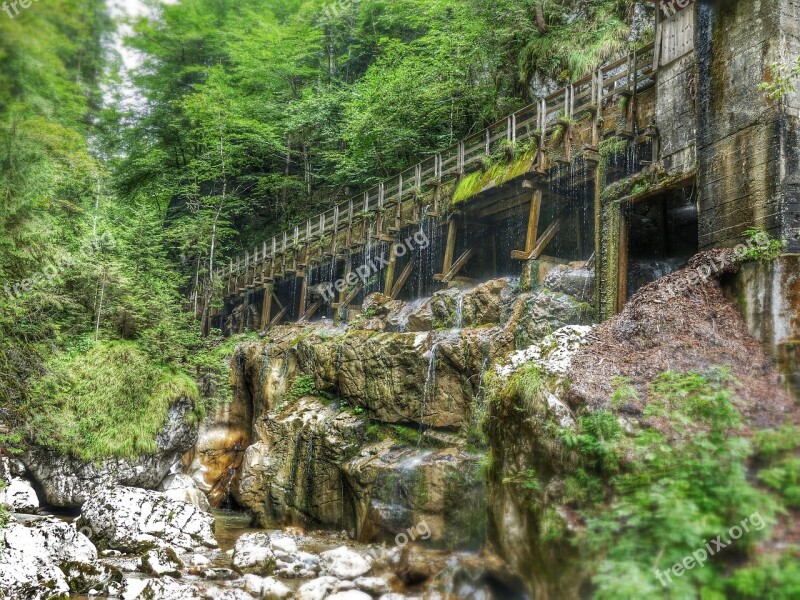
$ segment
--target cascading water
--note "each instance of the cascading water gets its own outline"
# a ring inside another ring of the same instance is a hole
[[[424,418],[425,420],[425,411],[428,400],[432,400],[435,393],[436,379],[436,365],[438,342],[434,341],[429,352],[429,361],[427,374],[423,390],[423,395],[421,404],[420,425],[419,432],[423,433],[425,429]]]

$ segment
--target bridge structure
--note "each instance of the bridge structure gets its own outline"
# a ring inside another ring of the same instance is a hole
[[[742,285],[743,306],[754,335],[768,343],[800,388],[800,318],[800,259],[800,215],[800,93],[792,89],[781,99],[770,98],[759,88],[776,63],[800,57],[800,0],[732,0],[728,2],[677,0],[658,5],[653,41],[605,65],[339,205],[266,241],[212,273],[217,295],[211,319],[228,333],[323,317],[346,319],[358,313],[366,296],[377,291],[396,299],[413,299],[440,289],[504,275],[521,277],[522,285],[534,288],[552,265],[567,263],[594,272],[594,305],[602,319],[616,314],[638,287],[679,267],[699,249],[736,245],[748,228],[757,227],[788,241],[786,267],[758,275],[770,279],[775,300],[751,304],[757,279]],[[416,249],[409,241],[426,241]]]

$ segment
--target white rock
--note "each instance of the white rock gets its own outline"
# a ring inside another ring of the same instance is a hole
[[[162,579],[153,579],[149,580],[146,586],[136,598],[138,600],[205,600],[204,596],[199,589],[191,585],[181,583],[170,577],[165,577]]]
[[[166,476],[158,486],[158,490],[162,492],[168,497],[172,499],[190,503],[204,511],[209,512],[211,507],[206,496],[198,487],[194,479],[188,475],[178,474],[171,474]]]
[[[270,538],[269,534],[261,533],[246,533],[240,537],[237,541],[233,551],[233,564],[238,570],[263,574],[270,574],[274,569],[276,561],[275,555],[270,545]]]
[[[123,600],[133,600],[139,597],[141,593],[148,585],[151,580],[150,579],[126,578],[125,583],[125,588],[122,595]]]
[[[391,591],[387,581],[378,577],[362,577],[355,580],[355,584],[357,588],[365,592],[375,595],[386,594]]]
[[[335,588],[339,581],[336,577],[324,576],[313,580],[305,584],[298,589],[295,596],[295,600],[324,600]]]
[[[371,566],[370,562],[359,554],[345,546],[342,546],[336,549],[324,552],[320,556],[320,566],[322,575],[330,575],[342,579],[355,579],[367,574],[371,570]]]
[[[166,575],[179,576],[184,564],[172,548],[158,548],[147,551],[142,557],[142,568],[144,572],[159,577]]]
[[[90,563],[97,558],[97,551],[88,539],[76,531],[72,526],[53,518],[31,520],[25,523],[11,521],[0,534],[2,541],[0,548],[0,589],[10,598],[38,599],[69,592],[69,587],[60,566],[68,562],[83,563]]]
[[[327,597],[327,600],[372,600],[371,596],[363,592],[356,590],[350,590],[336,593]]]
[[[244,590],[253,595],[264,600],[284,600],[292,596],[292,591],[284,584],[272,577],[263,578],[256,575],[248,574],[243,576]]]
[[[395,593],[389,593],[383,595],[379,597],[379,600],[405,600],[408,598],[407,597],[401,594]]]
[[[11,477],[6,487],[0,491],[0,504],[13,512],[32,514],[36,512],[40,505],[37,495],[32,486],[27,480],[16,477]]]
[[[253,596],[241,590],[233,588],[225,588],[213,587],[205,590],[204,597],[207,600],[253,600]]]
[[[170,499],[162,493],[129,487],[116,487],[103,490],[93,495],[84,505],[77,526],[101,547],[113,548],[126,553],[135,553],[149,550],[153,544],[163,547],[170,546],[190,552],[200,548],[218,548],[213,532],[214,518],[191,504]]]
[[[192,566],[201,567],[208,566],[211,561],[205,556],[198,554],[194,554],[191,559]]]

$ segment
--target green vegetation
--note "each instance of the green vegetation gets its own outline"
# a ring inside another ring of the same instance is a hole
[[[313,396],[317,395],[316,385],[312,376],[308,375],[301,375],[294,380],[289,394],[291,398],[296,399],[308,396]]]
[[[49,374],[39,381],[32,390],[30,402],[26,407],[24,428],[26,436],[37,444],[87,460],[114,457],[129,458],[155,451],[155,438],[164,425],[169,407],[181,397],[198,403],[197,387],[188,377],[165,366],[158,366],[132,342],[109,342],[95,345],[88,352],[59,356],[48,364]],[[199,405],[188,417],[196,422],[205,417]]]
[[[786,249],[786,241],[774,238],[762,229],[756,228],[751,228],[745,231],[745,236],[747,239],[747,245],[737,247],[737,255],[740,260],[747,261],[771,262],[780,256]]]
[[[728,597],[734,590],[752,598],[743,591],[757,579],[797,581],[796,568],[784,561],[772,562],[738,571],[728,578],[726,562],[712,560],[702,568],[687,570],[666,589],[654,577],[652,569],[666,570],[703,545],[703,540],[713,539],[752,514],[759,513],[767,527],[755,528],[736,542],[736,555],[746,556],[769,534],[776,517],[796,502],[797,461],[792,457],[784,457],[759,477],[781,493],[769,495],[750,478],[745,464],[753,450],[742,430],[742,422],[731,387],[734,382],[726,368],[700,372],[661,374],[649,387],[649,402],[645,412],[649,425],[627,434],[610,411],[601,411],[580,417],[576,431],[565,444],[578,455],[582,472],[570,477],[569,489],[595,489],[594,499],[585,495],[580,499],[590,501],[582,510],[589,528],[575,543],[591,555],[603,556],[594,579],[598,598],[642,597]],[[755,439],[774,458],[800,445],[800,439],[788,440],[789,431],[760,432]],[[775,597],[790,598],[789,591],[782,591]],[[595,481],[587,487],[587,478]]]
[[[797,79],[800,74],[800,57],[793,63],[775,63],[769,66],[770,76],[769,80],[759,84],[759,89],[765,92],[770,99],[782,101],[785,96],[795,91]]]

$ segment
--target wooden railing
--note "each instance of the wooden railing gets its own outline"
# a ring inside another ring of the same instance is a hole
[[[330,255],[334,254],[337,235],[370,216],[381,215],[416,197],[422,190],[463,175],[481,165],[484,158],[499,150],[502,145],[515,145],[532,140],[540,149],[544,149],[553,130],[562,122],[579,120],[586,115],[600,111],[605,103],[619,95],[637,93],[653,85],[655,80],[653,43],[627,56],[603,66],[596,71],[520,110],[426,159],[355,197],[309,220],[303,225],[286,230],[248,252],[225,267],[215,271],[215,277],[223,282],[225,297],[237,295],[244,290],[265,284],[288,271],[296,271],[299,251],[331,239]]]

